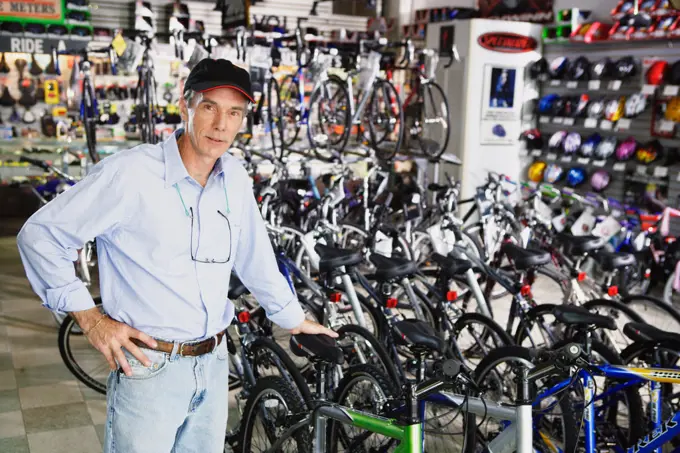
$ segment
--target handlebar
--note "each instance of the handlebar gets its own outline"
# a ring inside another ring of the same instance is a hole
[[[73,50],[66,50],[60,51],[53,46],[51,50],[52,56],[52,60],[54,61],[55,71],[57,75],[62,75],[59,65],[59,55],[74,55],[83,57],[83,62],[89,62],[89,55],[98,53],[100,54],[107,53],[111,64],[111,72],[113,75],[117,75],[117,69],[116,64],[117,60],[117,56],[112,46],[107,46],[109,47],[92,50],[88,50],[87,48],[75,51]]]

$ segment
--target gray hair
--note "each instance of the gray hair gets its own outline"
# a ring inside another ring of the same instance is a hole
[[[196,94],[197,93],[193,90],[189,89],[184,92],[184,98],[188,107],[190,105]]]

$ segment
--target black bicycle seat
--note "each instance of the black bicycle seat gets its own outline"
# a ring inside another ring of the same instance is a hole
[[[606,244],[603,238],[590,235],[584,236],[575,236],[569,233],[563,232],[557,235],[557,239],[564,247],[564,253],[570,255],[582,255],[602,248]]]
[[[228,298],[231,300],[235,300],[245,294],[249,293],[248,289],[241,281],[236,274],[232,273],[230,279],[228,294]]]
[[[15,61],[15,65],[19,73],[19,79],[23,79],[23,72],[25,69],[27,65],[27,63],[25,59],[18,59],[16,60]]]
[[[590,326],[612,330],[616,330],[617,327],[614,318],[593,313],[582,307],[562,305],[554,308],[553,310],[553,314],[558,321],[563,324],[583,327]]]
[[[508,242],[502,246],[502,250],[512,261],[516,269],[521,270],[526,270],[544,265],[550,263],[551,259],[550,253],[542,250],[525,249],[513,243]]]
[[[415,263],[409,260],[403,258],[389,257],[376,253],[372,253],[369,258],[372,264],[376,266],[375,279],[379,281],[386,281],[414,275],[417,271],[417,267]]]
[[[7,86],[5,86],[3,90],[2,94],[0,97],[0,105],[2,106],[9,107],[14,106],[16,102],[15,100],[11,95]]]
[[[290,349],[293,354],[299,357],[304,357],[309,359],[332,364],[341,365],[344,361],[344,356],[342,350],[337,344],[336,340],[326,335],[297,334],[290,337]]]
[[[463,274],[473,267],[472,263],[466,260],[455,258],[451,256],[445,256],[434,252],[431,257],[432,260],[440,266],[441,271],[445,276],[450,277],[461,275]]]
[[[441,192],[446,191],[449,187],[445,185],[442,185],[434,183],[430,183],[427,188],[428,188],[429,191],[436,192]]]
[[[419,351],[423,352],[430,351],[435,351],[441,353],[445,350],[446,344],[444,340],[438,336],[434,329],[424,321],[412,319],[409,319],[397,322],[393,325],[392,333],[396,343],[408,347],[414,351]]]
[[[46,66],[45,71],[46,74],[51,75],[56,75],[58,74],[56,64],[54,58],[54,56],[51,56],[51,58],[50,63]]]
[[[6,74],[10,72],[11,69],[10,68],[6,61],[6,57],[4,52],[0,60],[0,73]]]
[[[629,253],[623,253],[609,252],[602,250],[593,255],[593,256],[597,263],[601,266],[604,271],[609,272],[636,264],[636,260],[634,255]]]
[[[672,341],[680,343],[680,334],[665,331],[648,324],[644,323],[631,322],[626,324],[623,329],[623,333],[629,338],[634,341],[640,341],[660,343],[666,341]]]
[[[35,58],[35,54],[31,54],[31,61],[30,66],[29,73],[34,76],[38,76],[42,74],[43,70]]]
[[[328,246],[321,244],[315,244],[315,251],[320,255],[319,270],[322,272],[329,272],[342,266],[354,266],[360,264],[362,261],[362,256],[360,252],[354,250],[337,248]]]

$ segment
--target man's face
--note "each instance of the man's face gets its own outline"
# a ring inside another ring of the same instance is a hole
[[[230,147],[235,137],[241,128],[247,107],[247,101],[243,95],[234,89],[226,88],[218,88],[201,93],[196,93],[188,104],[182,99],[180,105],[182,118],[187,126],[187,133],[193,147],[198,154],[217,159]]]

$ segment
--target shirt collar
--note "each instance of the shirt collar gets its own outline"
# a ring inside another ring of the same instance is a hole
[[[176,130],[163,144],[163,148],[165,165],[165,179],[166,187],[170,187],[190,176],[185,167],[180,155],[177,143],[177,139],[184,133],[184,128]],[[215,175],[223,174],[225,166],[225,161],[227,152],[216,161],[213,171]]]

